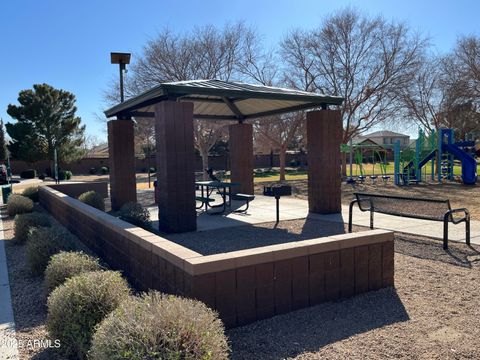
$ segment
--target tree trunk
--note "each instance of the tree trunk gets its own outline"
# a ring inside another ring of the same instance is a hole
[[[270,168],[272,169],[274,166],[274,154],[273,149],[271,149],[270,154]]]
[[[286,147],[281,147],[280,149],[279,156],[280,174],[280,181],[283,181],[287,180],[285,178],[286,152]]]
[[[202,164],[203,180],[209,180],[209,176],[207,172],[208,166],[209,166],[208,151],[201,150],[200,153],[202,160]]]

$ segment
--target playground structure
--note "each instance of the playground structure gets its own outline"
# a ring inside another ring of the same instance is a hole
[[[419,135],[414,144],[414,149],[409,148],[401,150],[398,142],[394,144],[394,177],[395,185],[409,185],[413,183],[418,183],[427,178],[426,166],[431,166],[430,176],[431,180],[436,180],[441,183],[444,180],[454,180],[454,161],[457,160],[461,162],[461,179],[464,184],[469,185],[475,185],[477,178],[477,163],[474,157],[475,147],[475,141],[464,141],[454,142],[454,133],[453,129],[441,129],[437,132],[432,132],[429,136],[425,135],[423,131],[419,129]]]
[[[455,161],[459,161],[461,165],[461,181],[467,185],[475,185],[477,178],[477,162],[474,157],[479,145],[473,140],[454,142],[454,129],[441,129],[437,132],[432,131],[428,136],[420,129],[417,140],[409,146],[402,149],[399,140],[392,145],[369,144],[353,145],[351,141],[349,145],[343,145],[342,151],[350,154],[350,175],[347,179],[347,183],[352,184],[358,182],[363,183],[368,177],[374,184],[380,175],[384,183],[388,182],[392,173],[387,171],[390,152],[394,162],[393,175],[394,185],[406,185],[417,184],[429,178],[433,181],[455,180],[454,169]],[[364,166],[366,161],[372,164],[371,174],[367,176]],[[353,176],[353,164],[356,164],[356,177]],[[375,173],[375,165],[379,166],[380,171]]]
[[[358,181],[362,183],[369,178],[374,183],[380,178],[383,182],[387,182],[391,177],[388,173],[388,153],[390,149],[393,154],[393,146],[383,146],[376,144],[371,144],[353,145],[350,141],[350,146],[343,145],[342,152],[350,152],[350,176],[347,180],[347,183],[355,183]],[[367,176],[364,166],[366,162],[372,164],[372,170],[371,174]],[[353,177],[353,164],[355,164],[356,170],[356,178]],[[376,172],[375,168],[378,164],[379,172]]]

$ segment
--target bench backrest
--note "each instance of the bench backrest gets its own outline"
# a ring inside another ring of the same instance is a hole
[[[430,220],[443,221],[445,213],[451,209],[449,200],[419,198],[363,193],[354,193],[354,194],[358,201],[359,206],[362,211],[369,211],[372,207],[375,212],[399,216]]]

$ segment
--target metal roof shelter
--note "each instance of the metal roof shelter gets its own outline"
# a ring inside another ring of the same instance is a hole
[[[228,127],[231,182],[236,184],[233,193],[252,195],[254,191],[253,174],[254,170],[253,137],[253,125],[243,120],[297,111],[312,109],[306,116],[308,166],[309,211],[320,213],[337,213],[341,211],[340,174],[339,170],[342,127],[340,110],[329,110],[328,105],[341,105],[343,98],[289,89],[216,80],[194,80],[190,81],[163,83],[146,92],[119,104],[105,112],[107,117],[117,117],[108,123],[108,131],[110,163],[110,192],[112,209],[117,210],[125,203],[137,200],[136,187],[134,145],[134,122],[129,119],[136,117],[150,117],[155,124],[157,183],[155,190],[158,199],[159,215],[159,230],[167,232],[184,232],[196,230],[196,206],[194,134],[194,119],[232,120]]]
[[[217,80],[192,80],[188,81],[172,82],[163,83],[141,94],[111,108],[105,112],[107,117],[117,116],[118,119],[133,117],[154,117],[154,104],[167,100],[172,100],[190,102],[194,103],[194,112],[193,117],[197,119],[244,121],[243,120],[315,108],[321,108],[325,109],[330,105],[341,105],[344,98],[290,89]]]

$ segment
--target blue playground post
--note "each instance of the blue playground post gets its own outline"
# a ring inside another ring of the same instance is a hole
[[[431,179],[432,181],[435,180],[435,160],[431,161]],[[432,130],[430,141],[431,141],[431,149],[432,151],[435,147],[435,130]],[[438,158],[438,154],[437,152],[437,156]]]
[[[396,140],[394,144],[394,184],[396,185],[400,185],[400,140]]]
[[[420,153],[423,149],[423,132],[420,128],[418,134],[418,138],[415,144],[415,162],[414,164],[416,169],[415,170],[415,174],[417,182],[422,180],[421,174],[421,170],[419,166],[420,160]]]
[[[448,167],[450,171],[448,175],[449,175],[448,178],[450,180],[454,180],[454,158],[453,154],[449,153],[448,160]],[[455,140],[454,133],[454,129],[449,129],[449,139],[448,144],[450,145],[454,144],[454,138]]]
[[[440,184],[442,181],[442,152],[443,136],[443,132],[441,128],[438,132],[437,155],[437,179]]]

